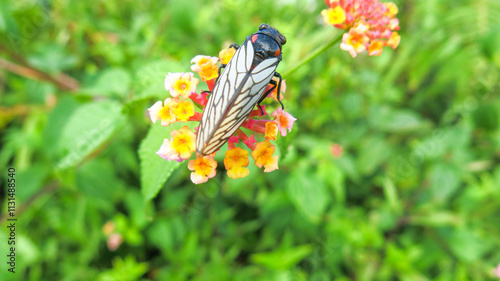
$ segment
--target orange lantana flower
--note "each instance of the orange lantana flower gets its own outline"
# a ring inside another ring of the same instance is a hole
[[[198,73],[202,79],[202,81],[208,81],[218,77],[218,68],[216,64],[219,58],[215,57],[214,57],[198,55],[192,59],[191,63],[195,63],[191,66],[191,70]]]
[[[209,178],[213,178],[216,174],[217,162],[210,156],[206,156],[198,158],[189,161],[188,165],[188,169],[192,171],[191,175],[191,179],[193,183],[198,184],[202,183],[207,182]]]
[[[270,140],[276,140],[276,139],[278,132],[278,123],[275,121],[268,121],[270,122],[266,122],[265,137],[265,139]]]
[[[245,168],[249,165],[249,161],[248,156],[249,155],[248,151],[238,147],[228,150],[225,155],[224,164],[227,170],[227,174],[229,177],[234,179],[246,177],[249,173],[249,170]]]
[[[264,166],[264,172],[270,172],[278,169],[278,156],[272,156],[275,151],[275,146],[271,144],[270,140],[265,140],[265,141],[257,143],[255,150],[250,154],[255,161],[255,165],[261,168]]]

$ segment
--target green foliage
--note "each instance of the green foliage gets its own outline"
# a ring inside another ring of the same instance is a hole
[[[171,139],[170,134],[173,130],[179,130],[185,123],[175,123],[167,128],[164,127],[159,124],[152,125],[146,137],[142,142],[138,152],[139,154],[141,165],[141,186],[142,194],[145,200],[150,200],[154,198],[163,186],[165,182],[174,170],[180,166],[180,163],[176,161],[166,161],[157,155],[156,152],[162,144],[164,138]]]
[[[288,39],[278,71],[283,73],[342,31],[320,24],[324,1],[155,1],[9,1],[0,1],[0,117],[1,137],[0,166],[16,168],[17,262],[15,275],[7,271],[6,196],[2,196],[0,280],[313,280],[491,280],[493,268],[500,262],[500,110],[500,4],[497,0],[395,1],[399,8],[401,44],[395,51],[386,47],[380,57],[359,56],[354,59],[337,44],[287,78],[284,106],[298,120],[290,135],[278,138],[279,170],[267,174],[250,163],[250,176],[236,181],[227,177],[220,152],[217,176],[204,185],[192,185],[186,163],[168,162],[155,154],[170,132],[187,124],[192,130],[197,123],[176,123],[168,127],[151,124],[146,111],[154,102],[167,98],[163,83],[167,72],[188,72],[192,57],[201,54],[214,56],[230,43],[240,43],[263,22],[276,26]],[[5,66],[4,60],[24,68],[17,72]],[[332,144],[341,144],[343,153],[332,153]],[[0,178],[7,182],[6,168]]]

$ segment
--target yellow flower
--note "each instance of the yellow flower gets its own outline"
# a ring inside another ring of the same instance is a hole
[[[192,152],[194,152],[195,148],[195,141],[196,135],[190,131],[190,130],[186,125],[178,131],[177,130],[171,131],[171,140],[165,138],[164,141],[157,153],[159,156],[170,161],[176,161],[181,162],[191,157]]]
[[[172,161],[176,161],[181,162],[184,160],[179,157],[179,153],[175,150],[173,149],[171,140],[167,139],[164,139],[164,141],[160,148],[156,153],[157,154],[161,157],[167,160]]]
[[[192,59],[191,63],[195,63],[191,67],[192,71],[197,72],[200,76],[202,79],[202,81],[208,81],[218,77],[218,68],[216,64],[218,60],[218,58],[217,57],[213,57],[198,55]]]
[[[360,32],[355,28],[351,28],[349,32],[344,34],[342,38],[342,42],[340,45],[341,49],[348,51],[351,55],[352,57],[356,57],[357,53],[360,53],[366,50],[366,45],[369,41],[369,39],[364,32]],[[364,28],[361,24],[358,29],[362,29]]]
[[[377,56],[381,54],[382,53],[382,49],[384,45],[384,42],[379,40],[372,40],[368,48],[368,55],[375,56]]]
[[[219,56],[221,63],[225,65],[228,64],[231,59],[235,53],[237,48],[231,47],[230,48],[224,49],[219,52]]]
[[[265,167],[264,172],[270,172],[278,169],[278,156],[272,156],[275,150],[275,146],[271,144],[270,140],[265,140],[265,141],[257,143],[255,150],[251,152],[252,157],[255,161],[255,165],[260,168]]]
[[[193,73],[169,73],[165,79],[165,89],[169,91],[172,97],[178,97],[180,96],[186,99],[192,94],[196,92],[196,88],[198,83],[200,79],[194,78]]]
[[[179,131],[175,130],[171,133],[172,141],[171,145],[173,150],[177,152],[180,158],[184,160],[190,158],[192,153],[195,151],[195,142],[196,136],[187,126],[183,126]]]
[[[195,111],[194,105],[190,102],[188,101],[184,101],[180,100],[173,109],[173,113],[174,113],[178,121],[188,121],[189,118],[194,115]]]
[[[399,45],[401,37],[399,36],[397,32],[393,32],[391,36],[387,42],[386,43],[386,44],[394,49]]]
[[[368,23],[362,20],[360,21],[359,21],[354,25],[350,31],[352,30],[353,32],[360,33],[366,33],[369,29],[370,27]]]
[[[270,122],[266,122],[265,139],[270,140],[276,140],[276,139],[278,132],[278,123],[275,121],[268,121]]]
[[[191,175],[191,179],[193,183],[198,184],[202,183],[207,182],[209,178],[213,178],[216,174],[217,162],[210,156],[206,156],[198,158],[194,160],[190,160],[188,164],[188,169],[192,171]]]
[[[336,8],[330,8],[322,11],[321,13],[324,19],[324,23],[332,25],[341,24],[346,20],[346,15],[344,10],[339,6],[334,7]]]
[[[225,167],[227,170],[227,175],[231,178],[236,179],[245,177],[249,174],[249,170],[243,167],[249,166],[248,151],[241,148],[237,147],[226,151],[224,162]]]
[[[391,2],[387,2],[382,4],[387,8],[387,12],[384,15],[392,18],[393,17],[398,13],[398,7],[393,3]]]
[[[159,118],[161,121],[161,125],[163,126],[167,126],[176,121],[176,117],[172,110],[176,105],[176,100],[169,98],[168,98],[163,102],[164,106],[162,106],[162,102],[160,101],[156,102],[153,106],[148,109],[149,114],[152,121],[154,124]]]

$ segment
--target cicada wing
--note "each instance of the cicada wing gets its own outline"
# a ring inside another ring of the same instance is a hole
[[[247,68],[247,62],[251,63],[253,59],[253,46],[247,39],[235,53],[230,61],[226,66],[219,77],[213,89],[206,106],[201,119],[197,134],[196,144],[197,152],[206,155],[211,153],[207,153],[207,147],[210,139],[224,114],[227,107],[233,96],[236,91],[236,85],[242,83],[248,73]]]
[[[221,147],[245,120],[255,106],[275,72],[279,59],[275,57],[264,60],[251,71],[251,67],[254,55],[254,50],[251,41],[247,39],[244,43],[237,51],[220,76],[212,92],[202,117],[199,128],[196,142],[197,152],[203,155],[211,154]]]

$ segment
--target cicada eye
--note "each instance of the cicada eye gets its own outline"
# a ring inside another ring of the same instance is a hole
[[[265,24],[261,24],[259,28],[259,30],[268,29],[269,27],[269,25]]]
[[[284,45],[286,44],[286,37],[280,34],[280,36],[281,44]]]

